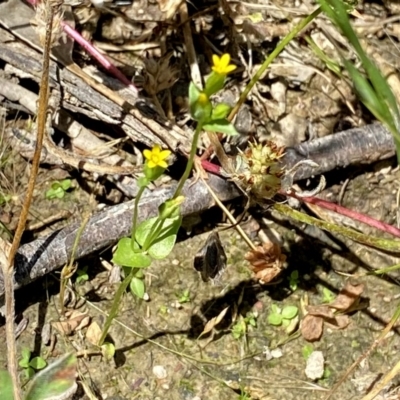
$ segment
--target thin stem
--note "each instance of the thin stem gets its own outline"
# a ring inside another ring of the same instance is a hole
[[[142,249],[145,253],[148,250],[152,243],[153,243],[154,239],[158,237],[161,230],[162,229],[164,220],[162,219],[158,216],[158,218],[153,225],[146,239]]]
[[[249,93],[253,87],[260,78],[265,71],[276,57],[277,57],[287,44],[313,20],[321,13],[322,10],[319,6],[315,11],[306,17],[296,26],[293,29],[276,47],[272,52],[266,59],[255,75],[252,78],[241,95],[238,101],[233,109],[229,115],[228,120],[232,121],[239,109],[246,99]]]
[[[16,347],[14,329],[15,307],[13,281],[15,257],[24,231],[35,186],[36,179],[38,172],[46,125],[49,87],[48,83],[49,73],[49,59],[53,21],[53,10],[49,1],[46,5],[47,11],[46,30],[40,87],[37,118],[37,133],[36,144],[26,194],[12,244],[9,252],[7,265],[4,266],[3,271],[5,297],[6,319],[6,329],[7,351],[8,369],[10,373],[13,385],[14,397],[15,400],[20,400],[21,396],[17,370]]]
[[[183,175],[182,176],[176,189],[173,199],[176,199],[180,194],[185,183],[188,178],[193,166],[194,159],[196,155],[197,145],[199,136],[202,129],[203,124],[200,122],[198,122],[195,132],[193,136],[192,144],[190,153],[187,165]]]
[[[113,320],[116,316],[118,312],[119,307],[121,300],[121,298],[132,279],[138,268],[132,268],[131,271],[120,284],[114,298],[113,302],[112,307],[105,323],[101,337],[100,337],[98,345],[102,346],[107,335]]]
[[[134,206],[133,220],[132,224],[131,235],[131,243],[132,249],[134,248],[135,238],[136,229],[137,225],[138,209],[140,199],[143,193],[146,188],[146,186],[140,186],[139,190],[135,199]]]

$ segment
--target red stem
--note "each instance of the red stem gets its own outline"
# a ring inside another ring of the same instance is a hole
[[[316,197],[299,197],[294,193],[286,193],[282,192],[282,194],[290,196],[295,198],[306,203],[314,204],[322,208],[330,210],[350,218],[356,221],[358,221],[385,232],[392,234],[393,236],[400,237],[400,230],[393,226],[383,222],[364,214],[362,214],[339,205]]]

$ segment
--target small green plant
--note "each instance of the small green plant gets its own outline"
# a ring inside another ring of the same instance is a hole
[[[77,284],[81,284],[89,280],[89,276],[87,272],[88,268],[88,266],[85,266],[81,269],[77,269],[76,274],[77,274],[76,281]]]
[[[191,116],[197,123],[186,168],[179,182],[172,198],[161,204],[158,210],[158,215],[138,223],[138,208],[140,199],[147,186],[161,176],[168,166],[167,159],[171,153],[169,150],[163,150],[156,143],[151,150],[146,149],[143,153],[145,160],[142,177],[138,179],[139,190],[135,199],[131,232],[131,236],[120,239],[113,257],[113,262],[121,267],[124,274],[124,278],[115,295],[112,307],[99,340],[99,345],[102,346],[112,322],[116,315],[123,294],[128,287],[133,295],[141,299],[145,298],[146,291],[144,279],[144,271],[150,266],[153,261],[166,258],[173,249],[182,220],[180,206],[185,199],[181,195],[182,189],[192,169],[200,132],[205,130],[233,135],[237,133],[233,125],[226,118],[231,108],[225,104],[212,104],[210,98],[224,87],[228,73],[234,70],[237,66],[230,64],[230,54],[225,54],[221,57],[213,56],[213,71],[206,80],[204,90],[199,89],[192,82],[189,87],[189,99]],[[184,302],[189,301],[189,293],[180,299]]]
[[[306,344],[302,349],[302,355],[305,360],[307,360],[314,350],[313,346],[310,344]]]
[[[65,179],[61,181],[56,181],[51,184],[51,189],[47,190],[45,195],[46,199],[50,200],[58,198],[58,199],[62,199],[65,195],[68,190],[71,189],[72,185],[72,181],[69,179]]]
[[[323,297],[322,299],[322,303],[331,303],[335,298],[335,294],[327,288],[325,287],[323,287],[322,292]]]
[[[2,206],[10,202],[12,198],[12,196],[8,194],[0,194],[0,206]]]
[[[268,316],[268,321],[271,325],[278,326],[282,325],[283,327],[287,327],[293,319],[297,316],[298,312],[298,307],[294,306],[286,306],[282,309],[273,303],[271,306],[271,312]]]
[[[289,279],[288,277],[289,282],[289,286],[290,288],[293,292],[297,290],[299,282],[299,274],[298,270],[294,270],[290,275]]]
[[[235,339],[239,339],[243,337],[247,332],[248,330],[248,326],[256,327],[257,325],[257,315],[251,312],[245,317],[240,316],[239,320],[232,326],[232,330],[231,330],[233,338]]]
[[[190,302],[190,293],[189,289],[185,289],[181,294],[177,294],[178,300],[179,303],[181,304]]]
[[[46,362],[43,358],[39,356],[37,357],[31,358],[31,351],[28,349],[23,349],[21,353],[22,358],[21,358],[19,362],[19,366],[24,369],[26,378],[30,379],[34,376],[37,371],[41,370],[46,367],[47,363]]]

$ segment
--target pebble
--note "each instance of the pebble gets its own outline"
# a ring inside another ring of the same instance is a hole
[[[306,376],[313,381],[322,378],[322,377],[324,373],[324,357],[322,352],[320,351],[313,351],[307,360],[307,363],[305,371]]]
[[[164,379],[167,377],[167,373],[166,369],[162,366],[161,365],[157,365],[153,367],[153,373],[156,377],[158,379]]]

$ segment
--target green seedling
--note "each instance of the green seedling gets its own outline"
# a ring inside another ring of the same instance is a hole
[[[290,275],[289,279],[288,277],[289,282],[289,286],[290,288],[293,292],[297,290],[299,282],[299,274],[298,270],[294,270]]]
[[[77,269],[76,274],[77,274],[76,281],[77,284],[82,284],[87,281],[89,280],[89,276],[87,273],[88,266],[85,266],[81,269]]]
[[[185,289],[181,294],[177,294],[178,300],[179,303],[182,304],[190,302],[190,293],[189,289]]]
[[[271,312],[268,316],[268,322],[272,325],[277,326],[281,326],[285,327],[289,326],[290,322],[297,316],[298,312],[298,307],[294,306],[286,306],[282,309],[281,309],[277,306],[273,304],[271,307]]]
[[[327,288],[325,287],[323,287],[322,292],[323,297],[322,299],[322,303],[331,303],[335,298],[335,294]]]
[[[310,344],[306,344],[302,349],[302,355],[305,360],[307,360],[314,350],[313,346]]]
[[[233,338],[235,339],[239,339],[241,338],[248,332],[249,326],[254,327],[258,326],[257,325],[257,318],[256,314],[252,313],[248,313],[248,315],[244,318],[241,316],[237,322],[232,326],[232,330],[231,330]]]
[[[64,198],[66,193],[72,186],[72,181],[69,179],[65,179],[61,181],[56,181],[51,184],[51,189],[47,190],[45,195],[46,199],[51,200],[56,198],[60,199]]]
[[[34,376],[37,371],[41,370],[46,367],[47,363],[46,362],[43,358],[39,357],[37,357],[31,358],[31,351],[28,349],[23,349],[21,353],[22,357],[19,362],[19,366],[24,369],[26,378],[30,379]]]

